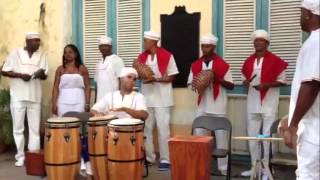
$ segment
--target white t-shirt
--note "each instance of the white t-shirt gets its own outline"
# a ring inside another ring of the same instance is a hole
[[[142,94],[146,97],[147,105],[147,107],[169,107],[174,105],[172,83],[163,83],[155,82],[151,84],[142,84],[141,90]],[[152,70],[154,73],[154,78],[158,78],[162,77],[158,67],[157,57],[155,54],[153,61],[151,59],[151,55],[148,55],[146,63]],[[166,72],[168,76],[170,76],[175,75],[179,73],[173,56],[171,55]]]
[[[220,115],[224,115],[226,114],[227,102],[228,97],[227,96],[227,92],[225,88],[220,85],[219,88],[219,93],[218,97],[214,100],[213,91],[213,86],[211,83],[210,86],[206,89],[198,106],[197,110],[197,114],[201,114],[206,113]],[[233,83],[232,75],[230,69],[229,69],[225,75],[223,80]],[[203,61],[202,66],[202,70],[211,70],[212,68],[213,62],[214,60],[209,62],[208,66]],[[191,69],[189,74],[188,81],[188,85],[192,85],[193,75],[192,71]]]
[[[319,52],[320,46],[319,44],[320,40],[320,29],[312,32],[307,40],[306,40],[301,49],[298,56],[294,78],[292,84],[291,96],[289,110],[289,124],[290,124],[296,105],[300,88],[302,82],[312,81],[313,80],[320,81],[319,69],[320,65],[319,60],[320,62],[320,56]],[[319,130],[320,124],[320,94],[319,92],[313,104],[304,116],[300,122],[297,134],[304,140],[314,144],[320,145],[320,140],[319,136],[320,132]]]
[[[12,71],[18,73],[28,74],[31,75],[35,72],[40,69],[44,69],[46,75],[48,72],[48,67],[47,56],[39,49],[32,54],[30,59],[28,52],[23,48],[19,48],[12,51],[6,59],[2,70],[7,72]],[[29,101],[39,103],[41,102],[41,96],[42,92],[41,87],[41,79],[32,79],[26,82],[20,78],[10,78],[10,91],[11,101]]]
[[[129,94],[122,96],[119,90],[114,92],[112,92],[108,93],[94,105],[91,109],[99,112],[108,113],[112,113],[116,114],[118,118],[130,118],[132,117],[128,114],[124,112],[110,112],[110,109],[125,107],[137,110],[143,110],[147,111],[146,102],[144,96],[140,93],[134,91],[130,94]]]
[[[257,59],[255,60],[254,65],[253,72],[251,77],[256,76],[252,81],[250,84],[248,91],[247,104],[247,109],[248,113],[262,113],[273,114],[277,113],[278,109],[279,99],[280,93],[280,89],[279,87],[271,88],[267,91],[266,95],[263,100],[263,102],[261,105],[260,93],[261,92],[252,87],[261,84],[261,73],[262,65],[264,60],[262,57],[259,62],[259,65]],[[286,83],[286,77],[285,70],[279,74],[277,80],[278,81],[284,83]]]
[[[104,95],[109,92],[113,92],[119,90],[119,83],[118,78],[120,74],[121,70],[124,66],[123,62],[121,58],[114,54],[111,55],[106,57],[104,61],[101,58],[98,62],[96,66],[96,71],[94,79],[97,84],[97,101],[103,98]]]

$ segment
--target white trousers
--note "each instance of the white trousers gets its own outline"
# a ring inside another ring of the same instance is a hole
[[[297,159],[298,167],[296,171],[297,179],[298,180],[319,180],[320,178],[320,145],[318,144],[314,144],[308,141],[304,140],[304,138],[303,137],[299,137],[297,141]]]
[[[29,129],[29,138],[28,149],[31,150],[36,150],[40,149],[40,138],[39,134],[40,122],[40,103],[36,103],[28,101],[17,101],[15,102],[11,102],[10,105],[13,123],[13,134],[17,150],[17,152],[16,157],[15,155],[16,160],[20,160],[20,161],[25,159],[24,148],[25,144],[24,129],[25,114],[27,113],[27,117]]]
[[[276,119],[276,113],[248,113],[247,126],[247,130],[248,136],[252,137],[256,137],[257,135],[262,133],[263,134],[269,135],[272,124]],[[249,141],[249,147],[251,158],[252,165],[253,163],[257,161],[255,160],[261,159],[261,143],[258,141]],[[263,142],[263,152],[264,156],[263,158],[268,164],[269,160],[269,153],[270,143],[268,142]],[[261,130],[263,131],[261,133],[260,129]]]
[[[219,149],[228,149],[228,132],[223,130],[218,130],[214,132],[215,134],[216,148]],[[224,171],[227,170],[228,161],[228,157],[224,157],[226,158],[218,158],[217,162],[218,164],[218,168],[220,171]],[[193,130],[193,134],[196,135],[204,135],[211,136],[211,131],[201,128],[197,128]],[[217,115],[205,113],[196,113],[196,117],[202,116],[203,115],[207,116],[224,117],[224,115]]]
[[[156,123],[158,130],[158,137],[160,156],[160,162],[170,163],[169,157],[168,140],[170,136],[170,126],[169,128],[170,114],[171,108],[169,107],[154,107],[152,108],[148,108],[148,111],[149,115],[146,121],[145,122],[145,127],[144,131],[146,138],[147,136],[145,143],[147,160],[152,163],[155,162],[156,157],[154,149],[153,138],[153,130]]]

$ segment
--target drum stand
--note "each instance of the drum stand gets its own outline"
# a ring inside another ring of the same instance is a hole
[[[274,180],[274,179],[271,172],[269,167],[265,160],[260,157],[260,159],[256,160],[252,166],[251,172],[252,170],[252,176],[251,174],[250,180],[254,180],[258,175],[258,179],[261,180],[262,170],[264,169],[266,172],[269,179],[270,180]],[[260,142],[260,146],[262,146],[262,142],[265,141],[270,141],[271,144],[271,141],[283,141],[283,138],[276,138],[268,137],[270,138],[250,137],[232,137],[232,139],[241,140],[255,140]],[[266,148],[268,148],[267,146]],[[262,151],[262,148],[261,149]]]
[[[148,177],[149,172],[148,167],[148,165],[146,155],[146,151],[144,148],[144,165],[146,170],[146,174],[142,176],[144,177],[142,178]],[[145,141],[147,137],[145,135],[144,137],[144,141]]]
[[[267,175],[269,179],[270,180],[274,180],[273,176],[272,175],[268,165],[265,161],[266,160],[260,159],[259,160],[255,160],[257,161],[253,164],[251,171],[252,171],[252,176],[251,174],[250,180],[252,180],[256,179],[256,176],[258,176],[258,179],[261,180],[261,178],[263,167],[266,171]]]

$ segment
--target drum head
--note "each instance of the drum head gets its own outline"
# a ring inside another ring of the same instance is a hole
[[[90,122],[108,121],[113,120],[113,119],[117,119],[118,118],[114,115],[107,115],[103,116],[97,116],[89,118],[88,124]]]
[[[126,126],[141,125],[145,123],[143,121],[139,119],[127,118],[122,118],[124,119],[119,119],[113,120],[109,122],[109,125],[116,126]]]
[[[67,123],[78,123],[80,122],[79,118],[73,117],[55,117],[53,118],[49,118],[47,121],[47,123],[55,123],[59,124],[64,123],[62,124]]]

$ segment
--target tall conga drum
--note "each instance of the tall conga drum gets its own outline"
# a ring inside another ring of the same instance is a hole
[[[45,127],[44,158],[47,175],[49,180],[75,180],[80,170],[81,147],[80,138],[80,122],[78,118],[66,117],[58,117],[54,118],[51,118],[47,120]]]
[[[119,119],[110,121],[108,125],[109,130],[108,139],[108,166],[109,180],[141,180],[143,175],[143,171],[144,163],[143,165],[144,157],[144,138],[143,136],[144,122],[138,119],[133,119],[127,118],[125,119]]]
[[[107,156],[108,148],[107,150],[108,140],[108,122],[113,119],[116,119],[116,117],[112,115],[108,115],[110,116],[92,117],[90,118],[87,124],[88,124],[87,128],[88,138],[88,145],[89,157],[91,164],[92,169],[94,178],[96,180],[107,180],[108,178],[108,170],[107,166],[108,162]]]

